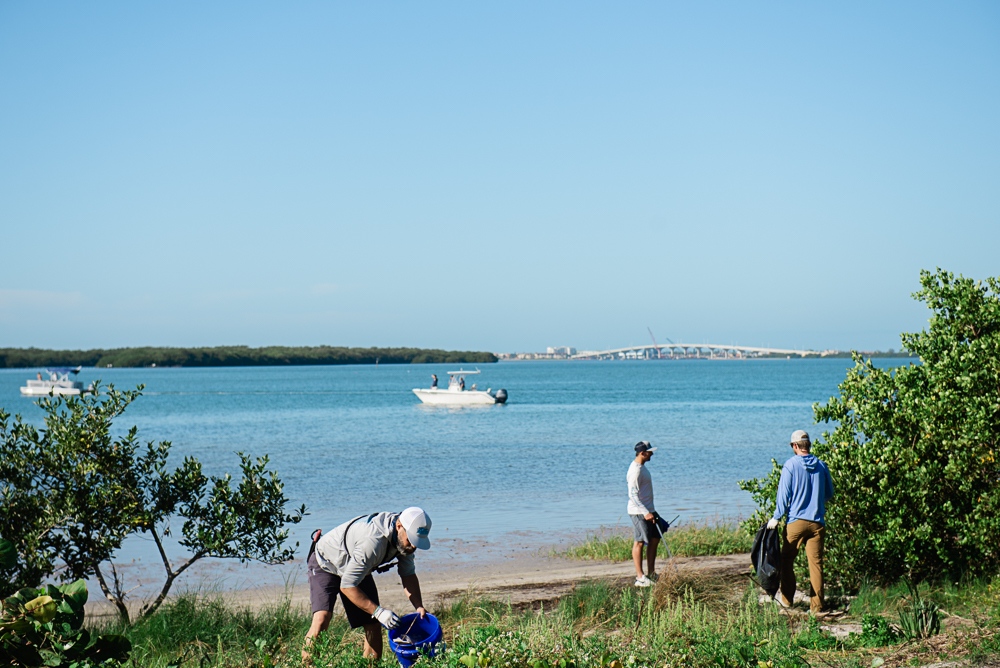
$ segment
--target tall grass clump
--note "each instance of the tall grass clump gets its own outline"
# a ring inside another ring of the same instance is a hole
[[[752,549],[752,538],[739,528],[736,522],[715,518],[678,526],[669,530],[657,550],[658,557],[666,557],[668,546],[674,556],[692,557],[697,556],[713,556],[746,553]],[[589,535],[583,543],[571,547],[557,555],[574,559],[589,560],[627,561],[632,559],[633,538],[630,530],[603,529],[598,532]]]
[[[188,591],[172,601],[146,620],[133,625],[125,625],[119,620],[108,622],[101,630],[125,635],[133,643],[131,666],[167,667],[172,665],[209,666],[253,666],[266,664],[266,658],[274,659],[293,648],[296,658],[302,640],[309,626],[311,617],[306,610],[292,607],[288,599],[257,610],[235,607],[219,595],[201,595]],[[346,620],[336,617],[331,627],[332,635],[339,639],[347,630]]]
[[[647,598],[634,589],[618,587],[606,580],[597,580],[582,583],[576,587],[572,593],[560,600],[557,610],[561,623],[577,632],[603,630],[634,626],[645,606]]]

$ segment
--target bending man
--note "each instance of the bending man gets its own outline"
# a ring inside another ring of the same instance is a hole
[[[782,547],[780,592],[776,596],[778,603],[787,608],[793,603],[796,586],[794,563],[800,549],[804,546],[808,560],[811,586],[810,599],[810,609],[813,614],[821,613],[824,607],[823,596],[823,565],[825,533],[825,504],[834,494],[833,482],[827,465],[810,453],[812,443],[806,431],[797,430],[792,435],[790,444],[795,455],[785,462],[780,475],[775,514],[766,526],[774,529],[782,518],[787,517],[788,522]]]
[[[393,611],[380,607],[378,592],[371,572],[387,570],[395,565],[407,598],[422,618],[425,614],[418,581],[415,571],[413,554],[416,549],[428,549],[431,520],[421,508],[411,507],[400,513],[384,512],[361,516],[343,524],[313,542],[307,562],[313,618],[302,654],[305,661],[310,661],[309,649],[314,639],[329,626],[336,599],[339,594],[351,628],[363,627],[365,634],[363,657],[379,659],[383,650],[382,626],[392,630],[399,625],[399,618]]]

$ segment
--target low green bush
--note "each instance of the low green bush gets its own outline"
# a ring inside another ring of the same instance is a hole
[[[865,647],[884,647],[896,644],[902,640],[903,635],[893,628],[887,619],[873,613],[863,613],[861,621],[861,634],[851,634],[851,641]]]
[[[3,600],[0,616],[0,664],[26,667],[67,666],[71,668],[90,668],[119,666],[128,659],[131,648],[129,640],[118,634],[93,634],[83,627],[85,604],[89,595],[85,581],[80,580],[62,586],[50,585],[39,588],[24,588]]]

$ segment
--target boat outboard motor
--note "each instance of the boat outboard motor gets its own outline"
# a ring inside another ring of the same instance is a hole
[[[496,403],[502,404],[506,402],[507,398],[507,393],[505,389],[499,389],[495,394]]]

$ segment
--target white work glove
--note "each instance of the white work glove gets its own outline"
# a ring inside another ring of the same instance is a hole
[[[767,523],[766,528],[770,530],[771,529],[775,529],[778,525],[779,521],[777,519],[771,518]]]
[[[382,625],[386,628],[392,630],[398,628],[401,619],[392,611],[378,606],[372,616]]]

